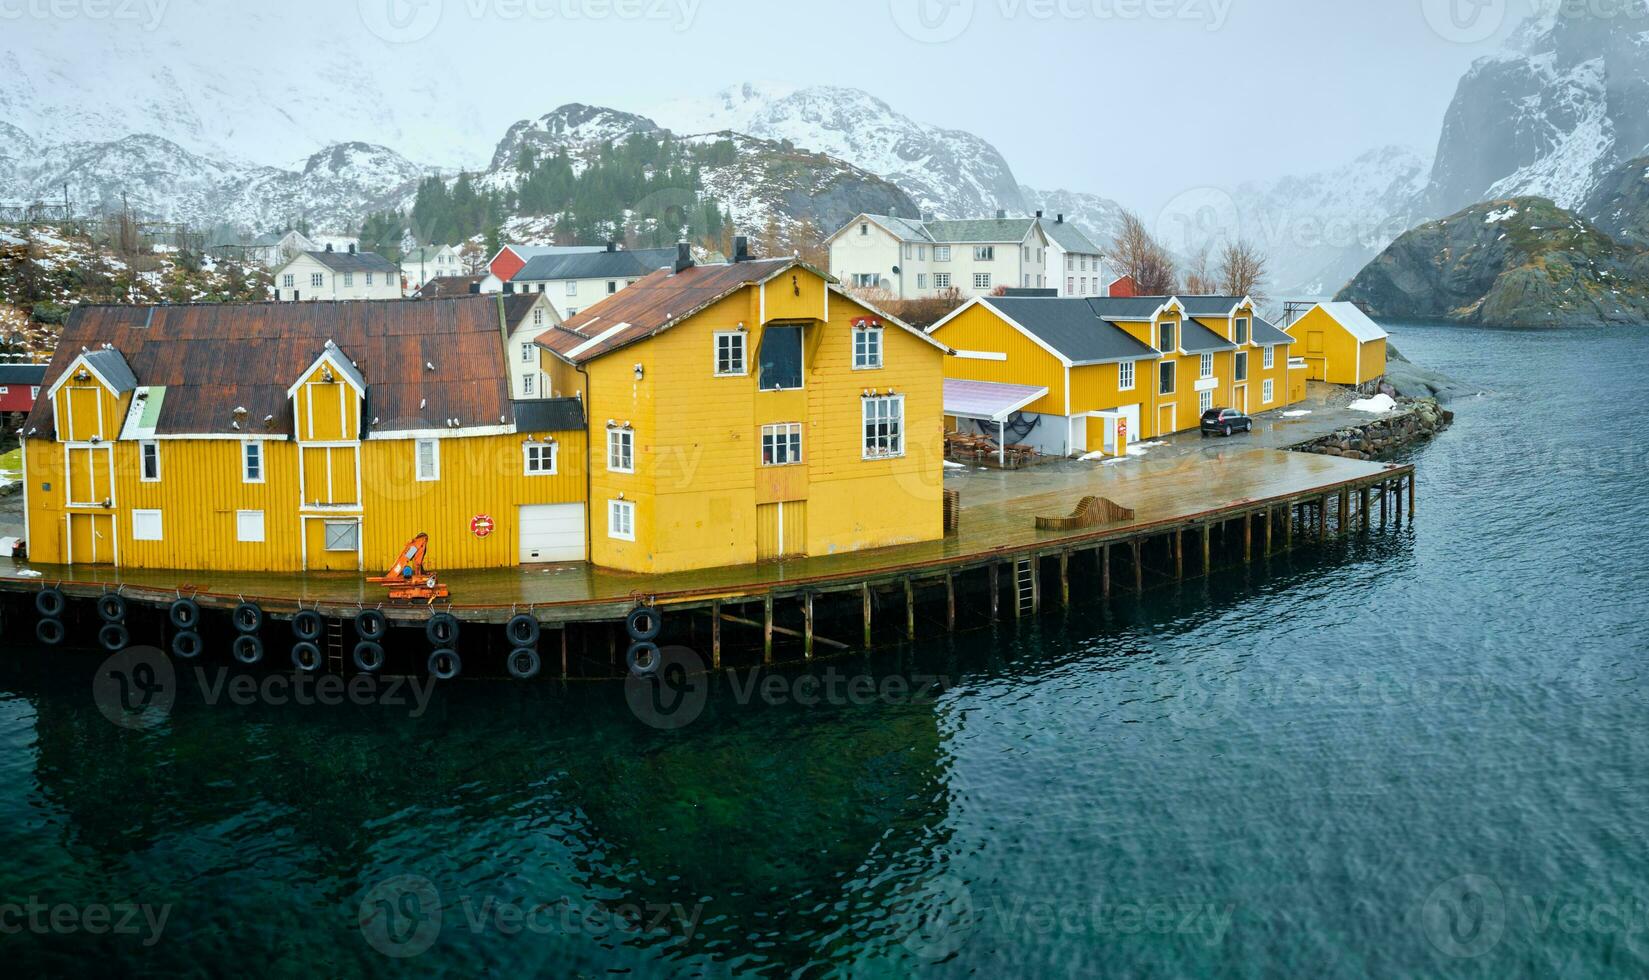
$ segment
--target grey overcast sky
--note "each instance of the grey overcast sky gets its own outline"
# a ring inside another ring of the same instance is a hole
[[[864,88],[915,120],[974,131],[998,146],[1024,183],[1100,193],[1146,208],[1188,187],[1268,178],[1337,166],[1370,147],[1396,143],[1431,154],[1455,83],[1474,58],[1498,49],[1532,0],[660,0],[290,0],[276,4],[197,0],[0,0],[0,51],[47,40],[91,39],[78,58],[133,62],[110,78],[179,60],[216,66],[252,99],[260,98],[259,79],[306,69],[324,49],[328,66],[350,61],[393,95],[402,81],[431,80],[440,94],[431,100],[409,98],[396,109],[402,131],[415,131],[425,120],[468,133],[448,157],[482,165],[508,124],[575,100],[641,112],[674,98],[704,96],[747,80]],[[161,16],[109,45],[94,43],[109,21],[29,18],[30,4],[99,3],[155,8]],[[396,145],[392,136],[368,132],[352,137]],[[120,102],[117,91],[86,94]],[[289,160],[314,148],[295,146]]]

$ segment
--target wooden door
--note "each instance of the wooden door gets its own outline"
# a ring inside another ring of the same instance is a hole
[[[806,501],[792,501],[757,506],[757,560],[768,560],[801,556],[806,553]]]
[[[69,514],[68,518],[69,556],[71,564],[82,565],[112,564],[115,560],[114,520],[110,514]]]

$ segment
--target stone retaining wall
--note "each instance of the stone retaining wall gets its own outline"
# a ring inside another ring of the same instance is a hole
[[[1436,399],[1427,398],[1415,400],[1403,400],[1395,413],[1358,426],[1341,429],[1330,435],[1291,447],[1296,451],[1363,460],[1377,460],[1408,446],[1429,440],[1452,424],[1455,413],[1442,408]]]

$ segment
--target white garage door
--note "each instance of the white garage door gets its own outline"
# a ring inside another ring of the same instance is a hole
[[[585,525],[583,504],[533,505],[519,507],[520,562],[527,564],[585,560],[584,534]]]

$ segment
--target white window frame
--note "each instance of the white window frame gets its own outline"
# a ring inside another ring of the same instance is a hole
[[[536,398],[536,375],[529,374],[523,377],[523,396],[529,398]]]
[[[544,322],[544,311],[540,308],[535,308],[533,311],[533,322],[534,326],[542,326]]]
[[[934,288],[939,289],[947,289],[951,288],[951,274],[947,272],[943,273],[934,273]]]
[[[1213,409],[1213,393],[1210,389],[1199,392],[1199,419],[1201,414]]]
[[[295,274],[283,274],[282,281],[282,286],[285,288],[294,288],[296,284],[296,278]]]
[[[1248,351],[1238,351],[1233,354],[1233,382],[1247,382],[1249,372]]]
[[[748,375],[748,335],[740,331],[719,331],[714,333],[713,360],[713,374],[718,377],[740,377]],[[729,353],[728,362],[732,360],[731,353],[736,345],[738,357],[738,370],[722,370],[724,343]]]
[[[368,287],[374,285],[374,272],[365,272],[365,283]]]
[[[1202,353],[1200,356],[1200,380],[1207,380],[1214,377],[1214,355],[1211,353]]]
[[[438,482],[440,478],[440,440],[434,439],[419,439],[414,441],[415,469],[415,482]],[[424,450],[427,446],[430,451],[430,469],[426,471],[424,464]]]
[[[263,443],[255,440],[250,440],[242,443],[241,461],[242,465],[242,482],[246,484],[263,484],[267,482],[267,457]],[[252,474],[254,454],[256,458],[256,476]]]
[[[558,470],[558,444],[552,440],[544,442],[528,442],[523,444],[523,474],[528,477],[555,476]],[[547,468],[544,463],[546,452],[549,458]]]
[[[777,467],[799,465],[804,461],[803,428],[802,423],[779,423],[762,426],[760,442],[760,462],[763,467]],[[772,454],[768,451],[771,442]]]
[[[993,288],[993,279],[992,274],[987,272],[981,273],[976,272],[973,276],[973,287],[977,290],[988,290]]]
[[[530,364],[534,363],[534,357],[533,355],[535,346],[533,342],[525,342],[520,345],[521,349],[521,362],[525,364]]]
[[[159,483],[162,476],[159,443],[153,440],[139,441],[140,473],[140,482],[147,483]],[[153,464],[153,474],[151,477],[148,464],[152,458]]]
[[[995,262],[994,246],[975,246],[973,250],[974,261],[979,262]]]
[[[1265,379],[1262,384],[1262,403],[1267,405],[1272,403],[1274,399],[1274,379]]]
[[[917,289],[926,289],[928,285],[928,274],[919,272],[917,275]]]
[[[951,246],[948,245],[934,246],[934,261],[939,262],[951,262]]]
[[[880,327],[861,328],[852,329],[852,365],[854,370],[878,370],[884,367],[884,329]],[[861,339],[865,342],[862,346]]]
[[[361,529],[359,520],[325,520],[323,524],[322,550],[334,554],[357,553],[360,551],[360,540]],[[348,547],[335,547],[329,542],[329,537],[334,528],[342,528],[347,527],[352,531],[353,541]]]
[[[1251,321],[1249,317],[1240,316],[1233,319],[1233,341],[1240,345],[1247,345],[1251,339]]]
[[[622,500],[610,500],[608,508],[608,536],[613,539],[631,542],[636,540],[635,526],[636,508],[634,501]]]
[[[157,509],[132,510],[132,541],[159,542],[164,540],[162,511]],[[153,521],[153,531],[148,530],[144,525],[149,521]]]
[[[312,273],[310,281],[311,288],[323,288],[325,284],[324,273]]]
[[[240,543],[262,543],[266,542],[265,515],[263,510],[241,510],[236,512],[236,540]],[[249,531],[249,527],[255,527],[255,536]]]
[[[1263,348],[1262,361],[1263,369],[1273,369],[1275,365],[1275,346],[1267,346]]]
[[[635,473],[634,458],[634,430],[616,427],[607,429],[607,472],[631,474]]]
[[[577,281],[568,281],[566,284],[566,295],[570,297],[576,297],[578,290]]]
[[[1118,363],[1118,378],[1117,385],[1119,391],[1133,391],[1136,383],[1136,374],[1135,363],[1131,361],[1123,361]]]
[[[1170,320],[1157,323],[1156,339],[1159,345],[1159,349],[1164,353],[1170,353],[1179,350],[1179,322]],[[1172,343],[1162,346],[1163,330],[1169,330],[1168,336]]]
[[[899,458],[905,456],[905,395],[887,395],[862,398],[862,458],[866,461]],[[889,451],[874,450],[872,444],[876,440],[867,432],[873,424],[886,428],[897,447]],[[890,405],[894,408],[884,417],[873,409],[885,405]]]
[[[352,288],[354,285],[354,278],[353,273],[347,272],[343,274],[343,285],[347,288]]]

